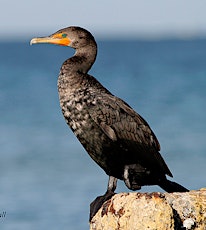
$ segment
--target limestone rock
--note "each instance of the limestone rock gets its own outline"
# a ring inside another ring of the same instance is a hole
[[[202,189],[197,191],[192,191],[185,193],[157,193],[159,192],[151,193],[122,193],[114,195],[110,200],[106,201],[97,213],[92,219],[90,225],[90,230],[161,230],[178,230],[182,229],[189,230],[206,230],[206,189]]]

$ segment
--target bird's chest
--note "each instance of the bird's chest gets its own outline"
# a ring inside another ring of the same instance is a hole
[[[89,129],[91,125],[91,122],[89,114],[89,104],[92,103],[92,102],[87,95],[83,95],[80,93],[74,93],[60,100],[60,103],[64,117],[65,117],[66,121],[76,135],[80,134],[85,129]]]
[[[95,99],[90,95],[85,93],[80,92],[71,95],[68,97],[61,100],[60,101],[61,106],[63,114],[67,123],[80,141],[84,146],[86,148],[88,148],[88,146],[93,146],[95,142],[102,141],[105,137],[104,138],[105,135],[95,122],[91,117],[89,112],[91,107],[96,103]]]
[[[60,100],[63,114],[67,123],[91,157],[102,167],[105,168],[104,164],[102,163],[102,159],[107,156],[103,154],[105,147],[109,144],[110,140],[91,117],[89,111],[91,105],[96,103],[94,98],[93,100],[90,96],[83,96],[75,94],[71,96],[65,100]]]

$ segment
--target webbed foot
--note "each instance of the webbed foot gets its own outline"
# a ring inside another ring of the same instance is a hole
[[[104,202],[105,202],[110,199],[113,195],[115,195],[114,191],[115,191],[117,184],[117,178],[116,178],[112,176],[109,177],[109,178],[107,190],[105,194],[101,196],[98,196],[90,205],[90,214],[89,221],[91,221],[91,220],[102,206]]]

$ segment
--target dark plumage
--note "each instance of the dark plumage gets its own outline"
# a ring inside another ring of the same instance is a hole
[[[128,188],[135,191],[145,185],[158,185],[168,192],[184,192],[189,190],[176,183],[167,180],[166,175],[173,176],[160,154],[160,146],[158,140],[146,121],[138,114],[125,102],[112,94],[105,88],[93,77],[87,73],[96,59],[97,49],[97,45],[91,33],[79,27],[68,27],[57,32],[49,37],[32,39],[31,43],[40,43],[44,42],[70,46],[76,50],[75,55],[64,62],[61,68],[58,80],[58,87],[60,103],[65,120],[93,160],[110,176],[107,193],[113,193],[116,187],[117,178],[123,180]]]

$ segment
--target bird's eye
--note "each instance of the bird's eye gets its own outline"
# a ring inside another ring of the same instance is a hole
[[[62,36],[62,38],[66,38],[67,36],[67,34],[63,33]]]

